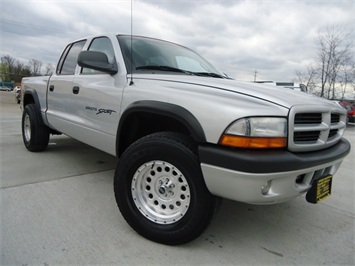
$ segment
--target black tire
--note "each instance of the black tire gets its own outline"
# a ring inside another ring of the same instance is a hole
[[[216,209],[216,199],[208,190],[203,179],[199,161],[196,152],[196,146],[193,141],[183,135],[167,132],[153,134],[142,138],[131,145],[124,153],[120,159],[115,173],[114,184],[115,197],[119,208],[124,218],[135,231],[146,238],[156,242],[171,245],[177,245],[187,243],[198,237],[206,228],[210,222]]]
[[[39,111],[35,104],[29,104],[25,106],[24,111],[22,117],[22,132],[23,140],[24,144],[28,150],[33,152],[38,151],[42,151],[46,149],[48,145],[49,139],[49,129],[44,123],[41,116]]]

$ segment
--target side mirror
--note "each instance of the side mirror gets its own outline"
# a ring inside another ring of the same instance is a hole
[[[82,51],[79,53],[78,60],[78,64],[79,66],[88,68],[100,71],[111,74],[115,74],[118,72],[118,68],[116,63],[112,64],[108,62],[108,58],[106,54],[102,52],[94,51]]]
[[[308,89],[306,85],[302,84],[300,84],[300,88],[302,92],[308,93]]]

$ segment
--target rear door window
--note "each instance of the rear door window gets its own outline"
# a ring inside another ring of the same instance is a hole
[[[74,75],[75,73],[75,69],[77,65],[77,59],[79,54],[82,50],[82,49],[85,44],[86,40],[84,40],[72,44],[71,47],[67,47],[67,48],[64,53],[67,52],[67,55],[63,54],[65,57],[63,64],[60,66],[59,73],[61,75]]]

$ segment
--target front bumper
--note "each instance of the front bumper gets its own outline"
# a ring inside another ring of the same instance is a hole
[[[199,148],[199,154],[201,162],[201,167],[206,184],[212,194],[233,200],[255,204],[271,204],[281,202],[301,195],[310,189],[313,180],[322,176],[336,173],[344,158],[350,151],[350,144],[346,139],[341,139],[337,144],[327,149],[313,152],[299,153],[292,153],[286,150],[263,150],[263,151],[222,148],[215,145],[201,145]]]

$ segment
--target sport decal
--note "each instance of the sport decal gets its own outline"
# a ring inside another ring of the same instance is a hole
[[[116,111],[114,110],[108,109],[104,109],[102,108],[98,109],[95,107],[86,106],[85,109],[88,110],[97,112],[96,115],[103,114],[107,114],[111,115],[112,113],[116,113]]]

